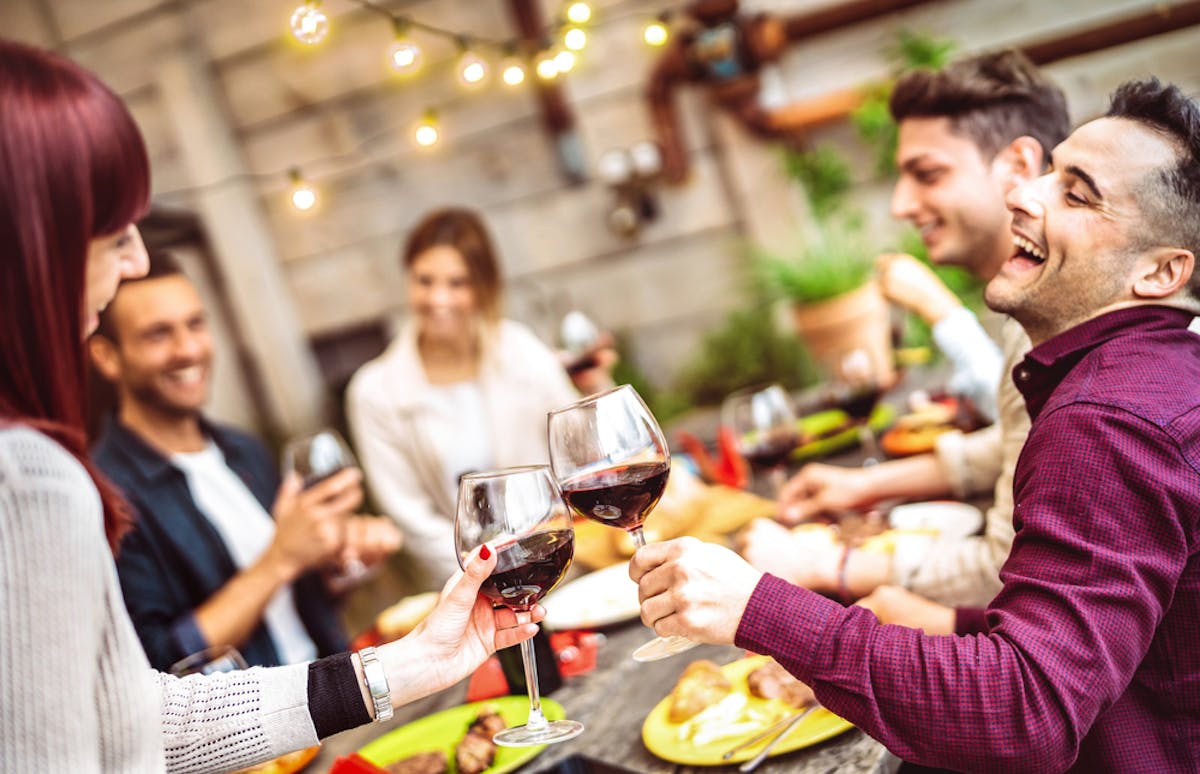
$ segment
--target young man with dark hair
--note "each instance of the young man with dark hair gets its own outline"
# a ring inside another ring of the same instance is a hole
[[[963,499],[993,490],[995,503],[987,512],[983,534],[931,551],[928,544],[906,542],[892,555],[810,548],[773,522],[757,521],[743,538],[744,554],[755,566],[810,588],[859,598],[886,583],[909,589],[941,604],[935,605],[889,587],[889,609],[877,609],[884,619],[940,633],[953,632],[956,618],[952,605],[985,605],[1000,589],[999,571],[1012,543],[1011,475],[1030,424],[1020,395],[1007,375],[1028,349],[1029,342],[1017,322],[997,316],[1004,358],[975,318],[928,268],[910,256],[890,255],[881,260],[880,283],[892,299],[917,311],[931,323],[938,346],[969,361],[968,372],[982,371],[999,409],[995,425],[972,434],[952,433],[940,438],[935,452],[862,469],[814,463],[801,470],[781,492],[781,520],[794,523],[821,512],[863,508],[890,498],[925,499],[952,496]],[[918,70],[899,79],[889,106],[899,125],[898,178],[892,197],[892,214],[917,226],[933,263],[962,266],[983,280],[991,279],[1011,253],[1011,216],[1003,201],[1008,191],[1042,173],[1048,153],[1070,131],[1064,95],[1020,53],[1004,51],[957,60],[941,71]]]
[[[1108,116],[1083,125],[1054,149],[1051,171],[1010,193],[1013,251],[984,291],[988,305],[1018,319],[1035,345],[1013,374],[1033,421],[1014,476],[1016,538],[1001,574],[1004,588],[977,619],[979,631],[967,636],[932,636],[904,627],[880,625],[866,610],[847,607],[755,570],[724,548],[685,538],[642,547],[631,561],[631,576],[640,583],[642,619],[659,633],[740,646],[771,656],[812,687],[821,703],[870,734],[908,762],[971,771],[1195,771],[1200,760],[1200,427],[1200,325],[1195,270],[1200,202],[1200,110],[1177,89],[1152,80],[1121,86]]]
[[[297,480],[280,482],[276,466],[261,443],[243,432],[206,420],[201,413],[208,396],[213,353],[205,307],[194,286],[168,254],[151,254],[148,275],[121,284],[88,345],[94,366],[118,390],[118,408],[93,450],[96,463],[124,492],[139,514],[134,529],[123,539],[116,563],[127,608],[152,665],[164,671],[179,659],[212,646],[234,645],[252,666],[302,662],[344,650],[345,640],[335,605],[319,572],[350,547],[372,563],[398,547],[399,535],[389,520],[350,515],[362,498],[360,473],[347,470],[303,492]]]

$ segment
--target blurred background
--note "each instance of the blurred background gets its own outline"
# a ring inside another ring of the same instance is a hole
[[[815,0],[672,3],[595,0],[580,7],[558,0],[323,0],[2,0],[0,35],[59,50],[94,70],[127,101],[147,138],[154,176],[154,209],[142,227],[149,243],[176,250],[213,310],[218,359],[212,415],[277,439],[337,417],[341,390],[356,367],[382,350],[405,313],[399,251],[412,224],[435,205],[459,204],[482,210],[496,238],[508,285],[507,312],[554,344],[564,313],[576,308],[618,337],[623,362],[617,377],[637,384],[664,420],[749,382],[776,379],[802,385],[812,372],[795,346],[785,309],[794,290],[779,266],[814,260],[814,243],[844,262],[914,243],[888,215],[890,138],[886,112],[887,84],[899,68],[1000,47],[1022,48],[1064,88],[1077,123],[1104,111],[1109,90],[1127,78],[1155,74],[1194,93],[1199,89],[1200,2],[977,0]],[[679,69],[683,38],[693,41],[686,67]]]

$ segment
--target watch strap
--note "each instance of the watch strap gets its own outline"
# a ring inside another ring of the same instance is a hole
[[[390,691],[384,666],[379,659],[375,648],[370,646],[360,649],[358,653],[363,672],[364,682],[373,702],[375,711],[375,722],[381,722],[391,719],[393,715],[393,709],[390,698]]]

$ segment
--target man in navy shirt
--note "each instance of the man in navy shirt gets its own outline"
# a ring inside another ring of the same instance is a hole
[[[152,664],[163,671],[185,656],[219,644],[236,646],[251,666],[295,663],[338,652],[346,646],[334,601],[326,589],[320,570],[336,563],[351,541],[364,560],[377,561],[397,546],[400,538],[391,521],[350,515],[362,498],[361,475],[347,470],[303,492],[297,479],[280,484],[277,469],[263,444],[236,429],[207,421],[200,412],[208,396],[213,353],[205,309],[196,289],[168,255],[155,254],[146,277],[121,284],[89,346],[96,369],[118,389],[118,408],[93,450],[96,463],[121,488],[138,512],[135,527],[123,541],[116,561],[126,605]]]
[[[1200,109],[1177,89],[1151,81],[1127,83],[1116,92],[1108,116],[1084,125],[1053,150],[1050,172],[1010,193],[1014,250],[985,291],[988,305],[1019,320],[1035,346],[1013,373],[1034,422],[1014,475],[1016,540],[1001,573],[1002,589],[966,636],[929,636],[910,628],[881,625],[866,611],[837,603],[754,570],[726,549],[686,539],[646,546],[631,561],[631,575],[640,585],[643,620],[661,634],[736,645],[770,655],[812,687],[823,705],[854,723],[908,762],[971,771],[1200,771],[1200,500],[1200,288],[1195,262],[1200,246]]]

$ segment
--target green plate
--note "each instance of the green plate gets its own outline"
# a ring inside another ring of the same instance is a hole
[[[499,713],[510,727],[524,724],[528,716],[529,700],[524,696],[503,696],[497,698],[458,706],[418,719],[392,731],[368,744],[357,752],[372,764],[382,767],[414,754],[439,750],[446,751],[450,774],[457,773],[454,749],[483,708],[488,707]],[[498,747],[493,764],[484,774],[499,774],[514,771],[541,753],[546,746],[534,747]],[[548,720],[565,719],[563,706],[553,700],[542,698],[542,710]]]
[[[842,432],[816,440],[800,446],[793,450],[790,457],[792,462],[800,462],[829,455],[853,446],[859,442],[858,428],[850,427]],[[804,435],[817,435],[843,425],[847,419],[846,413],[840,409],[829,409],[804,416],[797,421]],[[887,428],[896,418],[896,410],[888,403],[879,403],[873,411],[869,421],[870,427],[877,433]]]

